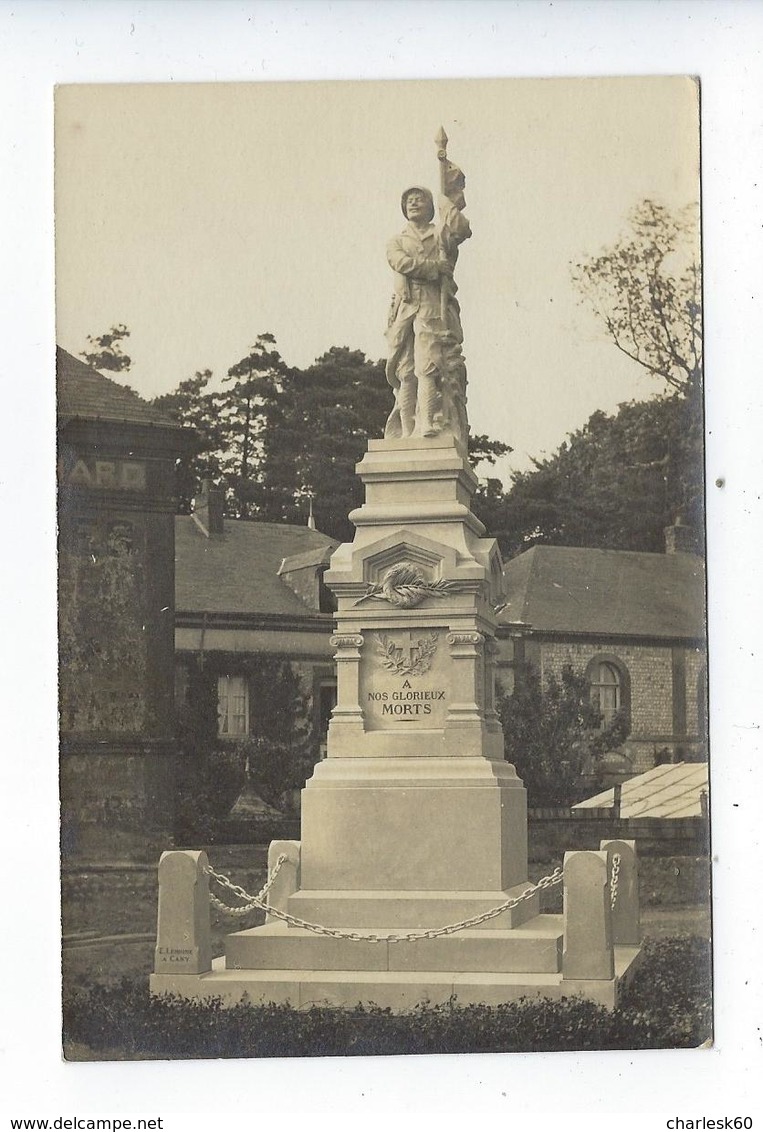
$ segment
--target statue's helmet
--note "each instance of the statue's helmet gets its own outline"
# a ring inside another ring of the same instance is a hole
[[[401,200],[401,207],[403,214],[407,220],[406,204],[407,198],[410,193],[415,191],[423,195],[428,203],[428,211],[427,222],[431,222],[434,216],[435,211],[433,195],[429,189],[421,186],[411,186],[402,193]]]

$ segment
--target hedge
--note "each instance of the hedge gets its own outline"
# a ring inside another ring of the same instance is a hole
[[[225,1009],[219,1000],[196,1003],[178,999],[151,999],[146,985],[125,981],[117,988],[90,987],[64,1003],[64,1052],[72,1061],[117,1056],[123,1059],[362,1055],[488,1052],[525,1052],[698,1047],[712,1035],[710,943],[699,938],[677,937],[646,943],[643,963],[618,1008],[611,1012],[581,998],[560,1001],[527,999],[499,1007],[446,1005],[418,1007],[405,1015],[374,1007],[345,1010],[319,1006],[300,1012],[281,1005],[256,1006],[246,1002]]]

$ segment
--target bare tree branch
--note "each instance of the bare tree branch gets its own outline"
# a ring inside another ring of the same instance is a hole
[[[702,362],[702,329],[699,263],[696,256],[696,225],[690,208],[675,214],[656,202],[644,200],[629,215],[630,231],[617,244],[598,255],[572,267],[572,279],[582,298],[603,323],[611,340],[621,352],[673,389],[686,393],[699,382]],[[671,262],[691,260],[682,272],[671,271]]]

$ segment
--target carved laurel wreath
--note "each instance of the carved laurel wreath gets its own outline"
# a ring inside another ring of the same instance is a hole
[[[428,637],[420,639],[416,642],[418,656],[410,659],[405,656],[399,646],[385,634],[376,634],[376,640],[377,650],[382,657],[382,666],[388,670],[400,675],[421,675],[431,667],[432,661],[437,648],[438,636],[434,631]]]
[[[357,605],[368,599],[385,601],[399,608],[411,608],[416,606],[428,597],[442,598],[449,592],[452,582],[441,580],[433,582],[427,581],[418,567],[407,561],[401,561],[387,570],[383,576],[381,583],[369,583],[366,592],[353,605]]]

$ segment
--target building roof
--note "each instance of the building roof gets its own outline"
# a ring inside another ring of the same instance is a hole
[[[206,537],[192,516],[177,516],[175,522],[176,550],[176,576],[175,599],[177,613],[217,613],[280,616],[315,616],[317,612],[300,599],[277,573],[284,559],[338,545],[326,535],[306,527],[265,522],[226,519],[222,536]]]
[[[702,812],[700,794],[708,791],[708,767],[706,763],[679,763],[658,766],[623,783],[621,797],[620,816],[625,819],[632,818],[678,818],[700,816]],[[582,810],[592,808],[612,808],[614,801],[614,788],[602,792],[573,806],[572,810]]]
[[[506,564],[505,573],[508,601],[500,616],[501,624],[524,623],[536,630],[597,636],[607,635],[668,638],[702,638],[705,633],[705,599],[703,562],[699,557],[686,553],[664,554],[537,545]]]
[[[58,418],[69,419],[102,420],[167,428],[180,429],[180,424],[167,414],[155,408],[133,391],[109,378],[57,346],[56,358]]]

